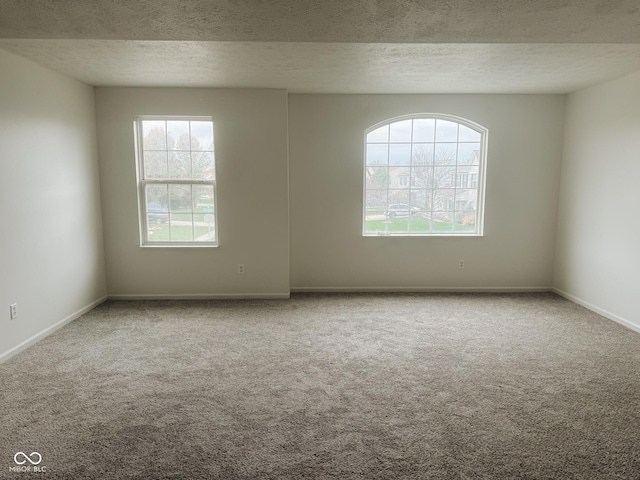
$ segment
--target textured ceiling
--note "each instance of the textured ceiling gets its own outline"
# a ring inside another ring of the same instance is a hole
[[[250,87],[285,88],[293,92],[344,93],[565,93],[640,70],[640,2],[636,0],[431,0],[190,0],[0,0],[0,47],[92,85],[149,86]]]
[[[40,38],[223,41],[297,42],[422,43],[640,43],[640,3],[635,0],[216,0],[0,0],[0,38]]]
[[[0,47],[29,58],[43,65],[63,72],[88,84],[102,86],[137,86],[246,87],[285,88],[295,93],[564,93],[635,71],[640,69],[640,45],[529,44],[390,44],[298,43],[246,42],[187,42],[76,40],[0,40]]]

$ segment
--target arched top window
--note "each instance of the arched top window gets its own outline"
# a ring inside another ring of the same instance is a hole
[[[420,114],[391,119],[373,126],[365,131],[365,155],[363,235],[427,236],[444,235],[479,236],[483,234],[484,194],[486,163],[487,129],[466,119],[442,114]]]

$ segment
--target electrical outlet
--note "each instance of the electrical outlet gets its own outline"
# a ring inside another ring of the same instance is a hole
[[[464,269],[465,265],[464,264],[464,260],[459,260],[459,269]]]
[[[245,272],[245,268],[244,264],[238,264],[238,274],[244,274]]]
[[[13,319],[17,318],[18,314],[17,307],[17,303],[15,303],[10,305],[10,311],[11,319]]]

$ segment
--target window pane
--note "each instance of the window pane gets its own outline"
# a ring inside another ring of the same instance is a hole
[[[166,122],[162,121],[142,121],[143,150],[166,150]]]
[[[368,190],[366,197],[366,209],[367,215],[378,215],[382,214],[386,211],[387,207],[387,190]]]
[[[411,171],[412,177],[412,188],[432,188],[433,171],[433,167],[413,167]]]
[[[166,151],[143,151],[144,161],[144,179],[167,179],[167,155]]]
[[[192,188],[193,202],[194,212],[203,213],[214,213],[214,192],[213,185],[193,185]]]
[[[162,241],[168,240],[169,234],[169,229],[170,215],[167,204],[167,196],[168,189],[167,185],[147,185],[145,190],[146,202],[146,213],[145,211],[147,226],[146,237],[149,242]]]
[[[439,233],[448,233],[453,231],[453,223],[454,216],[453,212],[438,212],[433,214],[432,222],[433,220],[432,228],[434,232]]]
[[[457,123],[445,120],[441,120],[437,119],[436,122],[436,142],[457,142],[458,140],[457,135],[458,125]]]
[[[474,166],[460,166],[457,168],[456,181],[456,187],[461,188],[477,188],[478,167]]]
[[[192,206],[191,185],[169,185],[169,189],[170,203],[169,202],[170,211],[176,213],[192,213]]]
[[[214,147],[213,126],[211,122],[207,121],[191,121],[191,150],[196,151],[213,151]]]
[[[435,149],[435,158],[434,163],[437,165],[452,165],[456,163],[457,151],[457,144],[453,143],[443,143],[441,144],[436,144]]]
[[[431,195],[430,191],[425,189],[423,190],[411,190],[411,206],[416,209],[423,213],[428,212],[431,208]]]
[[[388,167],[368,167],[366,171],[366,188],[377,189],[387,189],[390,185],[390,177]]]
[[[409,233],[409,226],[410,216],[402,216],[400,217],[396,217],[390,220],[387,228],[391,233],[399,234],[400,233]]]
[[[387,228],[387,219],[386,215],[387,211],[387,190],[368,190],[366,196],[365,223],[365,232],[373,233],[384,232]]]
[[[169,241],[170,235],[170,228],[169,221],[163,223],[159,222],[154,222],[149,220],[147,232],[147,241],[151,243],[154,242],[160,242]]]
[[[477,201],[478,189],[456,189],[456,202],[455,207],[456,211],[476,211],[477,207]]]
[[[194,206],[194,213],[193,217],[194,223],[194,233],[195,241],[215,241],[215,213],[214,192],[213,185],[193,185],[192,191]]]
[[[215,180],[215,169],[214,152],[192,152],[191,156],[192,162],[192,174],[194,179],[205,180]]]
[[[470,169],[469,188],[478,188],[479,184],[479,167],[475,167],[472,169]]]
[[[432,192],[432,203],[434,211],[454,211],[455,189],[451,188],[452,189],[434,189]]]
[[[457,163],[460,165],[472,165],[470,164],[479,165],[479,159],[480,143],[463,143],[458,145],[458,154]]]
[[[376,143],[380,142],[387,143],[389,138],[389,125],[385,125],[376,129],[372,131],[367,134],[367,143]]]
[[[396,211],[405,210],[407,214],[409,209],[410,196],[410,192],[405,189],[403,190],[389,190],[388,201],[388,207],[390,211],[395,209]]]
[[[454,187],[455,183],[456,167],[434,167],[432,172],[433,178],[433,188]]]
[[[434,142],[435,126],[435,119],[413,119],[413,142]]]
[[[411,161],[411,144],[389,144],[389,163],[392,165],[410,165]]]
[[[190,136],[189,121],[167,121],[167,146],[168,150],[175,150],[190,151]]]
[[[214,214],[205,214],[202,219],[196,219],[196,215],[194,215],[194,240],[198,242],[212,242],[216,241],[215,232],[216,234],[215,223],[215,218]]]
[[[421,213],[415,214],[408,219],[408,233],[417,234],[429,233],[431,226],[429,215]]]
[[[187,213],[174,213],[171,218],[170,231],[171,241],[194,241],[194,228],[192,215]]]
[[[386,228],[385,220],[372,220],[366,219],[364,226],[364,233],[369,234],[380,234],[380,232],[385,232]]]
[[[158,185],[154,184],[146,186],[146,204],[147,212],[155,211],[158,212],[168,212],[168,185]]]
[[[412,120],[405,120],[390,124],[390,142],[411,142]]]
[[[367,160],[367,165],[386,165],[388,162],[388,144],[367,144],[367,150],[366,154]]]
[[[472,154],[471,160],[470,164],[473,165],[479,166],[482,161],[482,156],[480,151],[478,150],[474,150]]]
[[[410,171],[409,167],[389,167],[390,188],[394,189],[409,188],[410,184],[410,180],[409,175]]]
[[[409,190],[389,190],[389,201],[386,214],[387,220],[387,228],[391,233],[408,232],[409,226],[409,219],[412,214],[410,203],[411,197]]]
[[[458,232],[468,232],[470,233],[475,231],[476,223],[476,212],[463,212],[456,215],[457,216],[456,221],[454,226],[454,230]]]
[[[459,127],[459,140],[457,141],[464,142],[480,142],[481,138],[480,132],[478,132],[464,125],[460,124]]]
[[[189,152],[177,151],[168,151],[169,174],[169,178],[174,179],[186,179],[191,177],[191,161]]]
[[[434,157],[434,143],[428,143],[426,144],[413,144],[412,153],[412,165],[429,165],[433,163]]]

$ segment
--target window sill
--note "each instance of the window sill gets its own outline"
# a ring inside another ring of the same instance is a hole
[[[201,243],[197,244],[181,243],[159,243],[157,244],[141,244],[140,247],[143,248],[155,249],[162,248],[194,248],[198,249],[203,248],[216,248],[220,245],[218,243],[212,244],[214,243],[206,243],[208,244]]]
[[[482,237],[485,235],[481,233],[404,233],[400,234],[374,233],[363,233],[362,236],[365,237],[395,238],[420,237]]]

